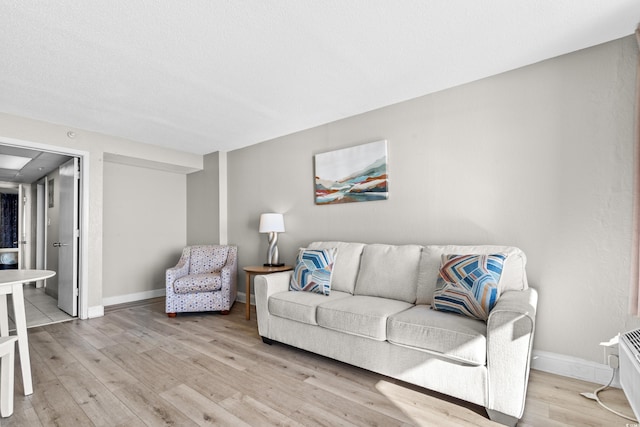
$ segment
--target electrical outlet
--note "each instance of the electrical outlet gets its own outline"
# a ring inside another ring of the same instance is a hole
[[[612,338],[607,342],[601,342],[599,345],[603,347],[604,353],[604,364],[610,366],[610,359],[613,355],[618,361],[619,349],[618,351],[619,334]]]
[[[608,356],[608,366],[612,368],[613,369],[617,369],[619,366],[619,359],[618,355],[614,355],[612,354]]]

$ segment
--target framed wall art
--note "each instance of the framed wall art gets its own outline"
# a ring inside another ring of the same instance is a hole
[[[315,203],[320,205],[383,200],[388,199],[387,146],[387,140],[383,140],[315,155]]]

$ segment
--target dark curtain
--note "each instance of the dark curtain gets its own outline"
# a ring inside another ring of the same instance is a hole
[[[13,244],[18,241],[18,194],[10,194],[0,193],[0,247],[5,248],[12,248],[17,247],[17,243]]]

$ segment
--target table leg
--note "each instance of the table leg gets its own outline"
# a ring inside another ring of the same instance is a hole
[[[13,293],[12,291],[13,296],[12,296],[18,344],[23,382],[24,394],[29,395],[33,393],[30,359],[27,332],[23,290],[23,284],[20,283],[12,285]]]
[[[0,296],[0,336],[4,337],[9,335],[8,317],[7,296],[5,293]]]
[[[245,296],[246,304],[245,302],[246,308],[246,320],[250,320],[250,293],[251,277],[251,273],[247,272],[246,275],[246,283]]]

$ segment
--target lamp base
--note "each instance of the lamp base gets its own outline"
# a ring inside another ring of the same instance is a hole
[[[268,267],[281,267],[285,265],[284,263],[280,263],[274,264],[266,263],[264,264],[263,265],[263,266]]]

